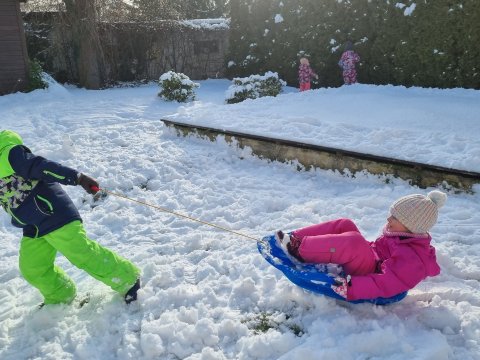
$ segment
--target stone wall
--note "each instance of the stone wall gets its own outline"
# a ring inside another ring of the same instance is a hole
[[[438,187],[461,192],[474,193],[474,187],[480,184],[480,173],[448,168],[362,153],[286,140],[272,138],[255,135],[193,125],[163,119],[164,124],[171,128],[180,136],[194,136],[214,141],[220,136],[229,144],[241,149],[249,148],[252,154],[266,160],[284,162],[295,162],[307,170],[318,168],[336,171],[347,176],[355,177],[357,173],[368,173],[379,176],[383,181],[388,182],[393,178],[400,178],[422,188],[433,187]]]
[[[208,26],[202,26],[199,19],[194,22],[163,21],[152,23],[98,23],[101,43],[101,53],[98,57],[105,85],[121,82],[158,80],[161,74],[170,70],[183,73],[195,80],[225,76],[226,69],[224,57],[227,52],[229,31],[228,24],[224,19],[219,19],[215,25],[209,20]],[[37,16],[30,15],[27,19],[27,38],[31,58],[38,58],[44,65],[44,69],[60,82],[78,83],[76,48],[74,49],[67,29],[61,25],[60,16]]]
[[[104,54],[108,68],[107,77],[123,81],[139,80],[144,79],[157,80],[160,75],[170,70],[183,73],[193,79],[201,79],[223,77],[226,71],[224,58],[228,47],[228,29],[218,29],[212,30],[200,28],[193,28],[180,23],[168,22],[157,24],[123,24],[105,25],[103,35],[106,40]]]

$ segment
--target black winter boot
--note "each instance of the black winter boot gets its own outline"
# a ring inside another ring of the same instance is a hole
[[[299,248],[302,242],[302,240],[298,238],[294,235],[293,234],[289,234],[289,241],[286,245],[289,253],[294,257],[301,262],[305,262],[303,258],[301,256],[299,252]]]
[[[125,300],[126,304],[130,304],[132,302],[137,300],[137,292],[140,288],[140,279],[137,279],[137,280],[133,286],[128,291],[125,295]]]

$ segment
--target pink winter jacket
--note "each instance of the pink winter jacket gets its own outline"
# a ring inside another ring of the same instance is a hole
[[[360,57],[357,53],[352,50],[347,50],[342,54],[338,64],[343,70],[344,71],[352,70],[355,69],[355,64],[360,61]]]
[[[391,297],[407,290],[411,289],[428,276],[435,276],[440,273],[440,269],[436,261],[435,249],[430,245],[431,239],[429,234],[420,235],[416,234],[409,234],[417,237],[404,238],[402,233],[389,233],[384,230],[383,234],[374,242],[371,245],[378,258],[379,264],[377,269],[377,273],[353,276],[351,278],[351,285],[348,289],[347,296],[347,300],[368,299],[382,297]]]
[[[312,69],[310,65],[306,64],[302,64],[299,66],[299,70],[298,74],[299,78],[299,82],[300,84],[305,83],[309,83],[313,77],[316,77],[317,75]]]

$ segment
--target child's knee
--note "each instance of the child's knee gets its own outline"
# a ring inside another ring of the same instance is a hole
[[[350,219],[346,218],[341,218],[338,223],[338,228],[342,230],[339,232],[347,232],[351,231],[358,232],[358,229],[354,222]]]
[[[340,220],[341,224],[343,224],[345,226],[353,226],[351,225],[355,226],[354,222],[351,219],[347,218],[341,218]]]

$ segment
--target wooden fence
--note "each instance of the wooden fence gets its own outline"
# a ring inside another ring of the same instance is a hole
[[[27,86],[28,76],[28,58],[23,23],[20,12],[20,0],[2,0],[0,3],[0,95],[11,93],[17,91],[22,90]]]

